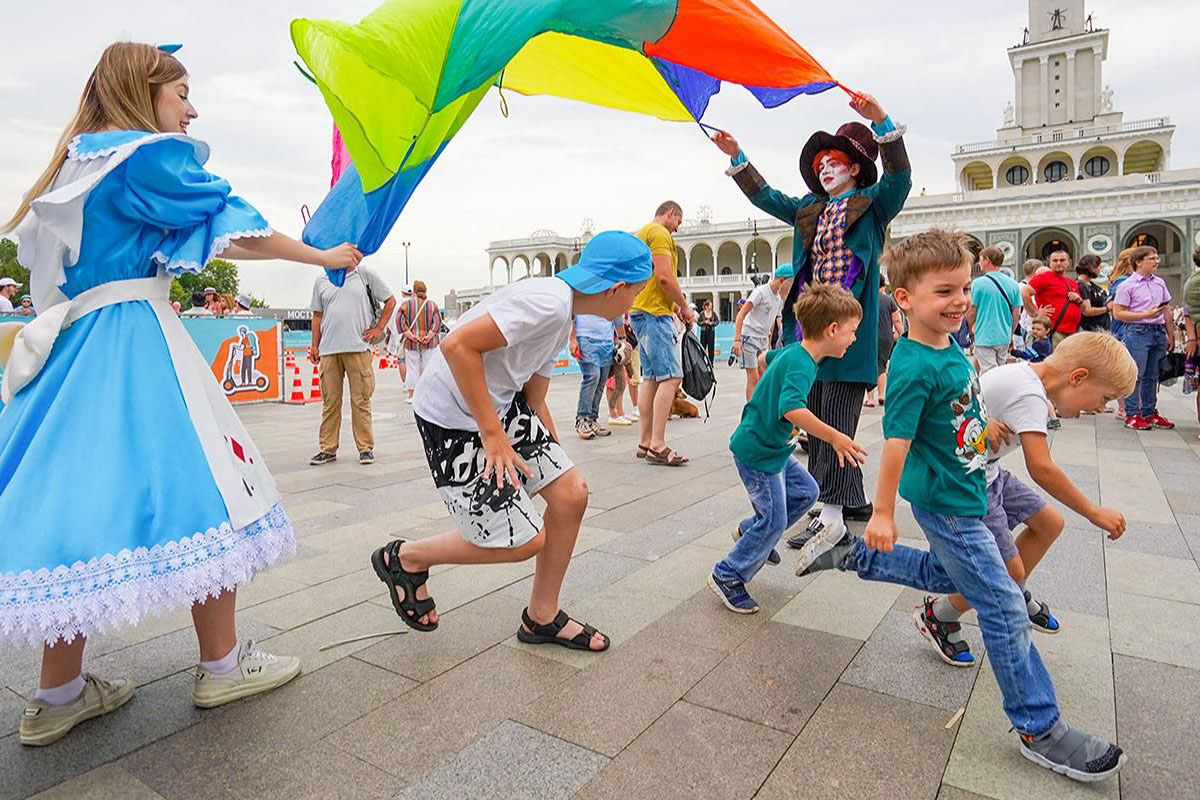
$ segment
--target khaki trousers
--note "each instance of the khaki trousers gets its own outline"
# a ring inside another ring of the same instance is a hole
[[[335,455],[338,449],[342,416],[343,378],[349,378],[352,430],[357,452],[373,451],[374,447],[370,403],[375,386],[372,355],[369,351],[360,352],[325,355],[320,356],[320,385],[323,406],[319,434],[320,451]]]

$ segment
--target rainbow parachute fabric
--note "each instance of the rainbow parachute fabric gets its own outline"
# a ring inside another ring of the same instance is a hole
[[[366,255],[377,251],[422,178],[493,85],[525,95],[551,95],[673,121],[700,122],[711,98],[725,81],[746,86],[766,108],[777,106],[800,94],[820,93],[839,84],[797,43],[748,0],[389,0],[357,24],[297,18],[291,25],[292,42],[332,114],[351,160],[306,226],[304,241],[324,249],[349,240]]]

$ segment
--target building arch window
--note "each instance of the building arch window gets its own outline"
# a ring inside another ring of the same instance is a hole
[[[723,267],[721,270],[721,275],[731,275],[733,270],[729,267]]]
[[[1054,182],[1062,180],[1068,176],[1069,172],[1066,164],[1061,161],[1052,161],[1043,167],[1043,177],[1048,182]]]
[[[1029,169],[1022,165],[1016,165],[1009,168],[1005,174],[1005,180],[1010,185],[1017,186],[1026,184],[1028,182],[1030,175]]]
[[[1098,155],[1089,158],[1085,164],[1084,170],[1086,175],[1093,178],[1101,177],[1107,174],[1110,170],[1111,164],[1108,158],[1104,156]]]
[[[1154,235],[1147,233],[1139,233],[1129,241],[1129,247],[1133,248],[1145,246],[1154,247],[1157,251],[1159,248],[1159,241]]]

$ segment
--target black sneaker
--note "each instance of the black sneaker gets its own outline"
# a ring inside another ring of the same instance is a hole
[[[788,539],[787,542],[788,547],[795,549],[802,549],[808,542],[811,538],[821,532],[825,526],[818,518],[814,518],[804,530]]]
[[[961,626],[959,622],[942,622],[933,613],[934,597],[925,596],[922,606],[918,606],[914,612],[913,619],[914,625],[926,640],[930,642],[942,660],[949,665],[957,667],[972,667],[975,663],[975,659],[969,648],[969,644],[964,640],[954,642],[948,639],[948,634],[960,632]]]
[[[367,450],[359,453],[359,463],[365,465],[373,464],[375,462],[375,458],[373,451]]]
[[[321,451],[314,455],[309,462],[310,465],[323,465],[331,463],[336,460],[336,454],[328,453]]]
[[[1113,776],[1121,769],[1127,759],[1120,747],[1080,730],[1072,728],[1060,718],[1048,733],[1035,737],[1020,733],[1020,752],[1027,759],[1054,772],[1080,782],[1098,782]]]
[[[781,563],[781,557],[777,550],[773,548],[770,552],[767,558],[767,562],[773,565],[777,565]],[[735,527],[735,530],[732,535],[732,538],[735,543],[741,538],[741,534],[740,527]]]
[[[862,506],[847,506],[843,508],[843,520],[847,522],[852,521],[861,522],[865,522],[869,521],[873,513],[873,505],[869,502]]]

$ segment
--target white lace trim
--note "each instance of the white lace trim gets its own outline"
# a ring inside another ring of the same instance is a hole
[[[275,504],[266,515],[246,527],[234,530],[228,523],[166,544],[102,555],[85,563],[0,575],[0,647],[19,645],[38,646],[135,625],[148,617],[193,604],[222,589],[231,589],[250,580],[257,572],[296,553],[295,533],[281,505]]]
[[[210,262],[230,246],[233,240],[243,238],[259,238],[270,237],[273,233],[273,229],[269,227],[231,232],[217,237],[210,246],[208,255],[204,264],[199,264],[194,261],[183,259],[173,259],[160,250],[156,250],[152,256],[152,260],[162,265],[168,273],[177,274],[181,272],[200,272]]]
[[[881,136],[877,135],[873,136],[878,144],[886,144],[901,138],[907,133],[907,125],[895,125],[895,129]]]

